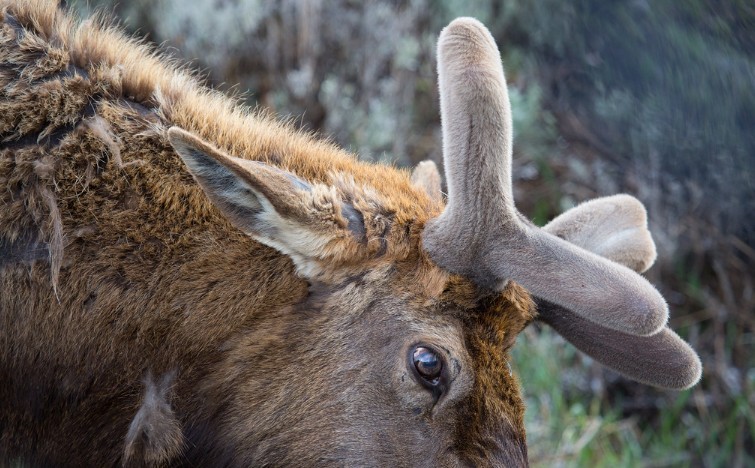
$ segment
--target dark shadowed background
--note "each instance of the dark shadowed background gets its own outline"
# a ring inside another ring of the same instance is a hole
[[[436,37],[444,25],[457,16],[475,16],[489,27],[500,47],[510,89],[515,125],[514,190],[519,208],[539,225],[585,199],[620,192],[632,193],[646,204],[660,257],[648,275],[671,303],[671,325],[699,351],[704,364],[703,382],[689,392],[662,392],[628,381],[582,356],[549,330],[532,327],[518,339],[515,356],[528,404],[526,416],[531,459],[535,466],[755,466],[755,91],[755,3],[749,0],[622,1],[612,0],[522,0],[465,2],[460,0],[429,1],[215,0],[91,0],[73,5],[84,13],[100,7],[115,14],[129,30],[167,47],[170,53],[204,71],[210,85],[238,95],[249,104],[259,104],[358,153],[360,157],[409,167],[426,158],[441,162],[439,115],[434,52]]]

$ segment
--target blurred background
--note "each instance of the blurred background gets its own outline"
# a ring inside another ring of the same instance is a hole
[[[630,382],[581,355],[547,328],[530,327],[518,340],[514,357],[528,404],[526,419],[531,460],[534,466],[755,466],[755,75],[755,4],[750,0],[617,1],[613,0],[402,1],[242,0],[91,0],[73,5],[85,14],[99,7],[114,13],[128,30],[168,49],[169,53],[203,71],[210,85],[236,95],[251,105],[261,105],[356,152],[361,158],[409,166],[428,158],[441,164],[439,115],[434,53],[436,37],[444,25],[457,16],[475,16],[489,27],[501,49],[515,120],[514,178],[519,209],[540,225],[585,199],[622,192],[633,194],[646,204],[660,256],[647,277],[660,288],[671,307],[671,324],[700,354],[704,364],[703,382],[688,392],[664,392]]]

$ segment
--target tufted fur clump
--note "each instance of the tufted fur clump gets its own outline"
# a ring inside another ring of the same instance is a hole
[[[144,381],[144,393],[141,406],[131,422],[125,441],[124,458],[124,464],[130,466],[158,466],[165,465],[179,456],[183,449],[184,440],[182,430],[170,403],[170,393],[175,373],[167,372],[156,383],[153,376],[148,372]]]

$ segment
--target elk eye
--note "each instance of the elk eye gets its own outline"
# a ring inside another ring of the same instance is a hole
[[[442,361],[439,355],[430,348],[422,346],[417,346],[413,352],[413,363],[416,370],[420,377],[430,384],[435,385],[439,382],[442,370]]]

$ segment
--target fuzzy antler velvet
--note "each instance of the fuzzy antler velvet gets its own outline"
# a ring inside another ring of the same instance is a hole
[[[653,335],[663,328],[668,319],[668,309],[663,297],[648,281],[631,270],[567,242],[530,224],[514,207],[511,183],[512,126],[509,100],[499,52],[491,35],[479,21],[468,18],[456,19],[442,31],[438,45],[438,68],[443,134],[443,149],[448,191],[448,204],[441,215],[428,223],[423,235],[423,245],[437,263],[448,270],[468,277],[480,285],[500,290],[508,280],[514,280],[539,298],[572,311],[589,321],[609,329],[640,336]]]
[[[597,325],[562,307],[537,298],[538,319],[550,326],[581,351],[597,361],[631,379],[657,387],[678,390],[689,388],[699,381],[702,371],[700,359],[691,347],[669,328],[665,327],[655,334],[648,336],[638,336],[621,332]],[[656,259],[656,248],[647,225],[647,213],[641,202],[630,195],[622,194],[587,201],[555,218],[543,228],[547,232],[640,273],[650,268]],[[425,160],[416,168],[412,176],[413,183],[427,191],[433,198],[441,199],[440,176],[435,165]]]
[[[599,362],[634,380],[658,387],[679,390],[691,387],[699,381],[702,371],[702,366],[699,358],[692,348],[667,326],[651,336],[636,336],[598,325],[564,308],[541,299],[537,299],[539,319],[548,324],[576,347]],[[647,217],[643,204],[627,194],[596,199],[582,204],[564,213],[545,226],[544,230],[591,251],[640,272],[647,270],[653,263],[656,257],[656,248],[646,224]]]

